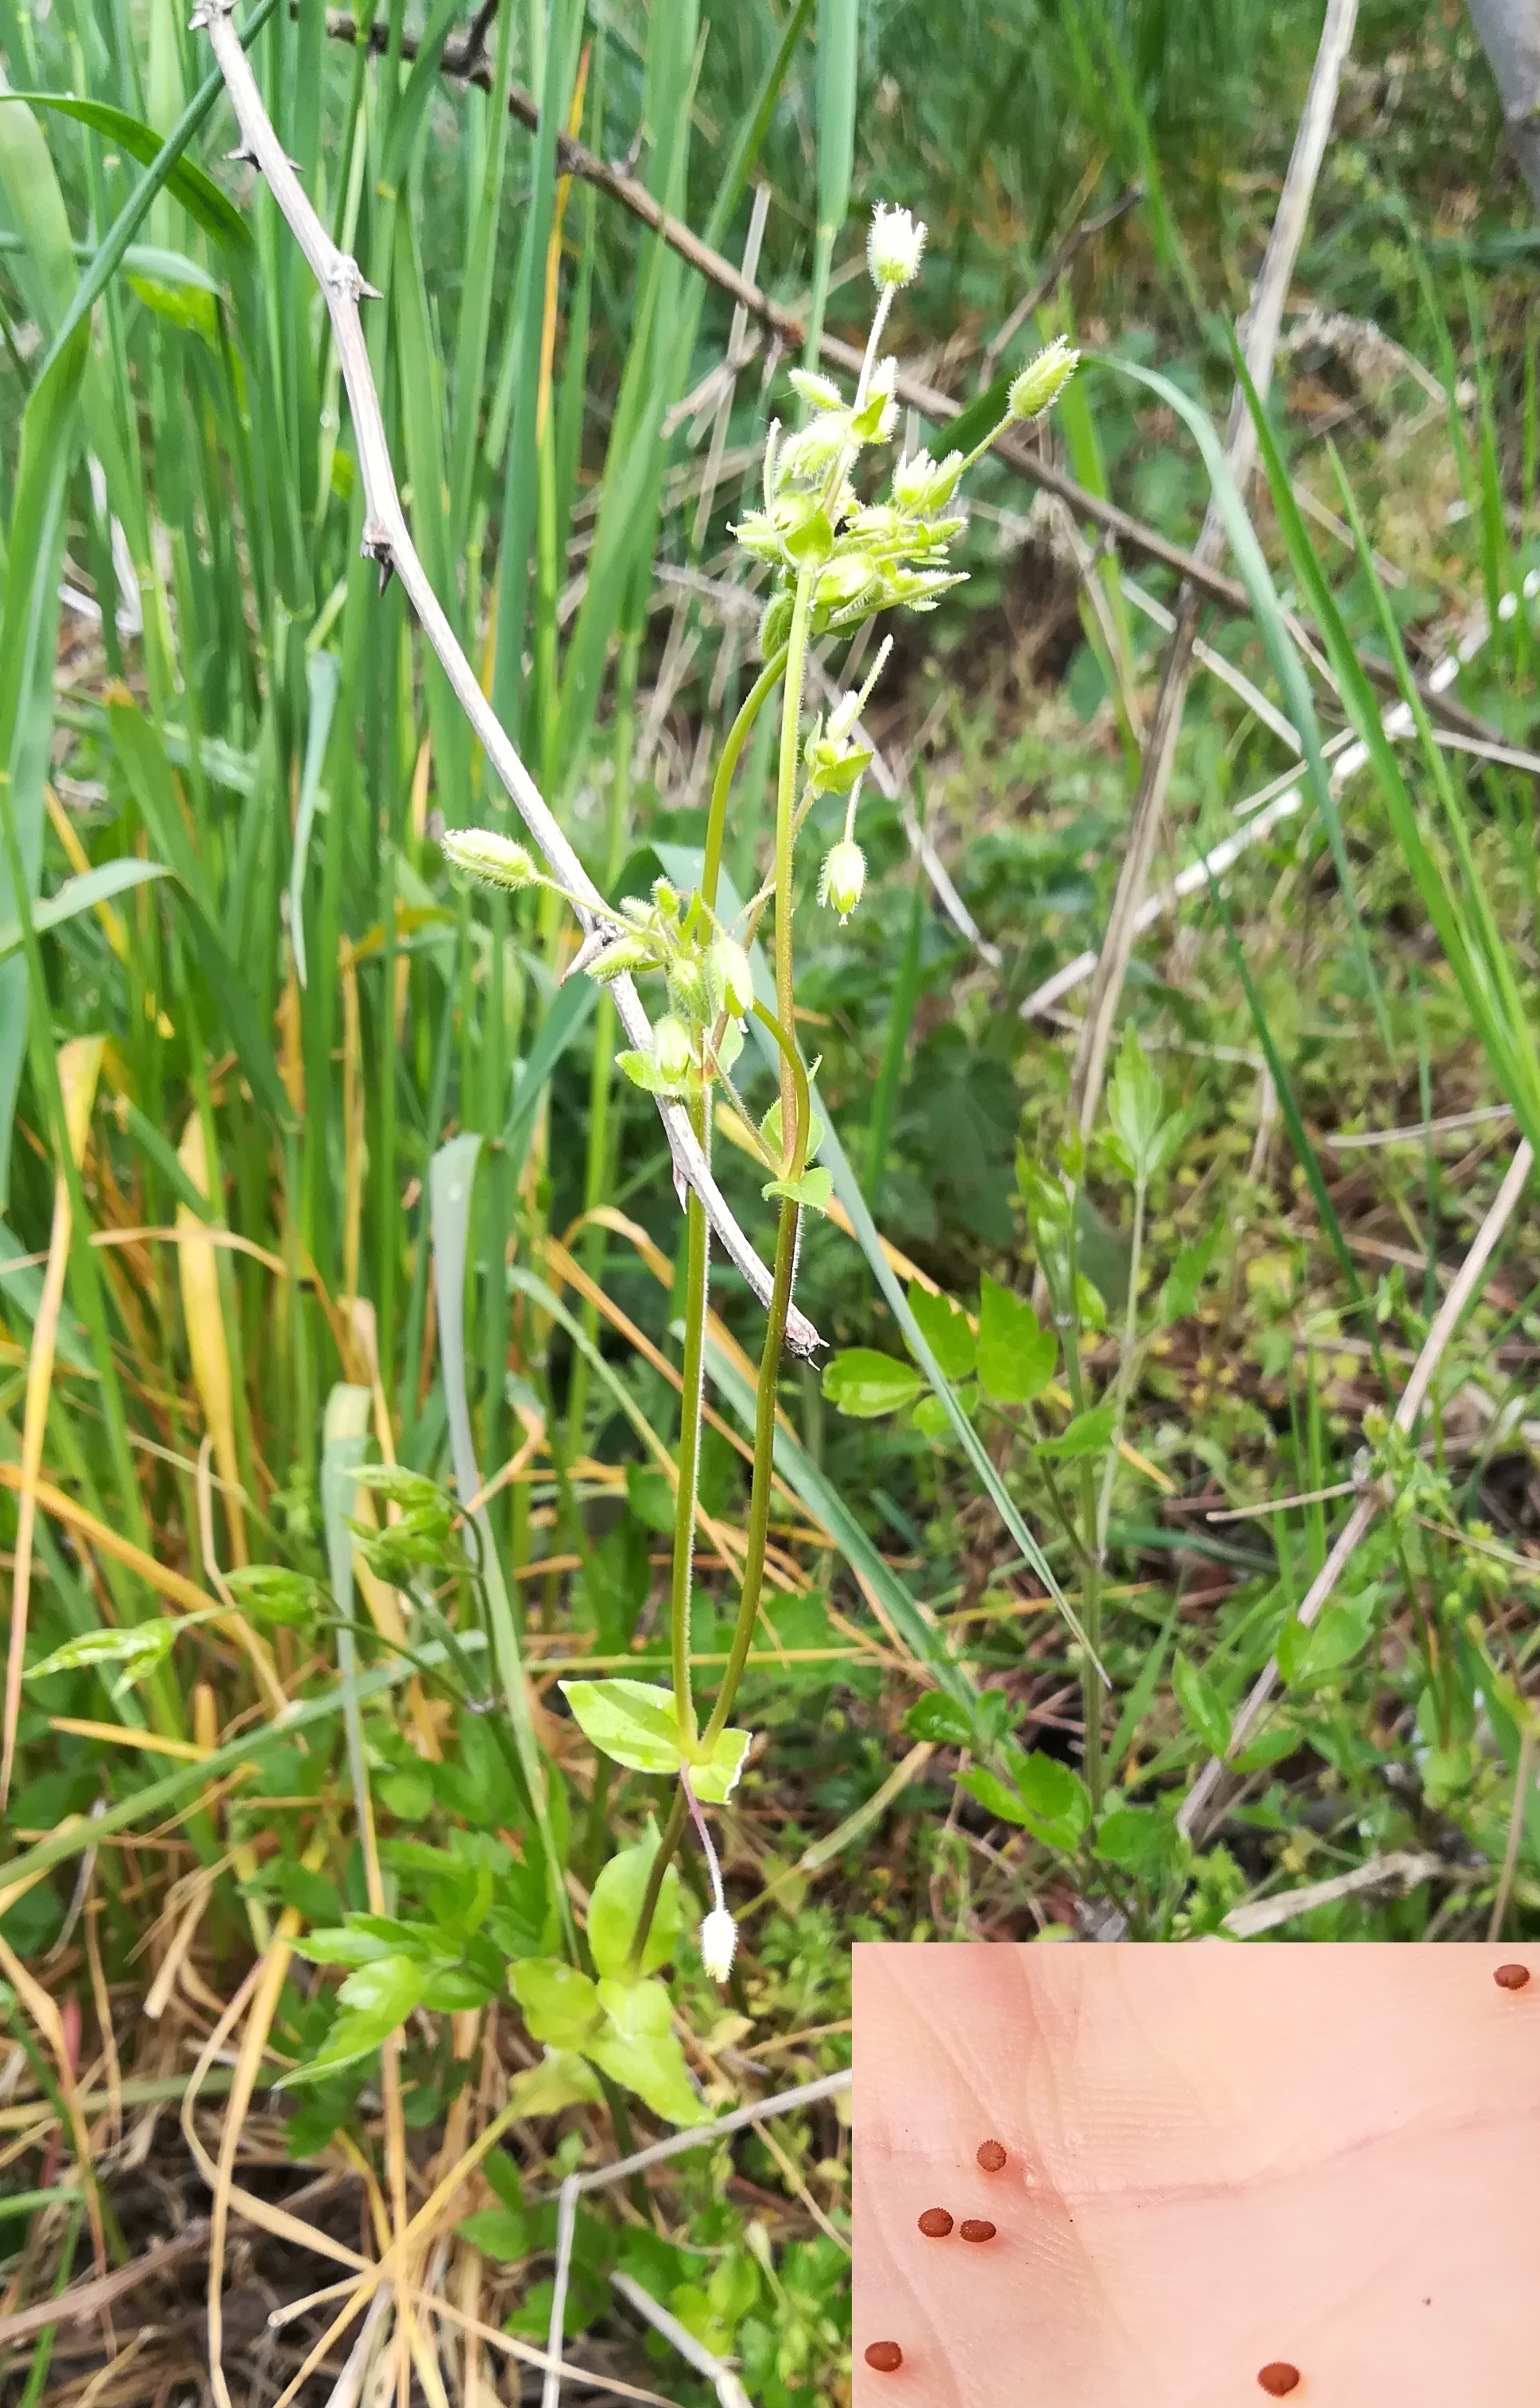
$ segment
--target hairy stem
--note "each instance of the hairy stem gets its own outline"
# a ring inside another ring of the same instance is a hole
[[[743,747],[764,704],[779,681],[786,664],[789,645],[783,647],[768,661],[741,708],[726,740],[712,786],[705,843],[701,892],[707,906],[714,911],[720,877],[729,789]]]
[[[696,1743],[698,1732],[690,1670],[690,1627],[695,1512],[698,1493],[703,1396],[704,1347],[709,1276],[709,1233],[703,1210],[692,1189],[688,1198],[685,1317],[676,1506],[670,1605],[670,1637],[674,1701],[682,1745],[687,1751]],[[691,1101],[691,1120],[704,1151],[709,1148],[710,1127],[706,1096],[702,1094]]]

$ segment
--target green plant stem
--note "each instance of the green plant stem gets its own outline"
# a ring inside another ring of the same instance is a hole
[[[789,651],[789,642],[770,658],[741,707],[726,740],[713,782],[705,841],[701,893],[707,906],[714,911],[720,876],[729,788],[744,744],[765,701],[773,691],[785,667]]]
[[[683,1746],[689,1751],[698,1736],[690,1666],[690,1626],[695,1513],[698,1484],[704,1373],[704,1347],[709,1282],[709,1233],[702,1203],[692,1187],[688,1197],[686,1215],[687,1244],[685,1317],[670,1612],[670,1639],[675,1709]],[[704,1152],[709,1147],[710,1123],[707,1097],[703,1092],[691,1099],[691,1123]]]
[[[794,1273],[799,1208],[788,1200],[781,1208],[772,1289],[757,1382],[754,1463],[746,1549],[739,1610],[722,1684],[698,1747],[708,1754],[728,1720],[749,1653],[758,1612],[768,1538],[780,1356]],[[654,1863],[630,1951],[633,1966],[640,1963],[667,1869],[683,1831],[688,1807],[682,1783],[678,1785]]]
[[[1133,1376],[1137,1330],[1137,1307],[1146,1206],[1146,1182],[1136,1177],[1124,1332],[1115,1395],[1115,1424],[1103,1468],[1095,1528],[1095,1552],[1099,1565],[1103,1564],[1115,1478]]]
[[[806,566],[799,571],[787,652],[782,717],[776,818],[774,946],[777,1015],[786,1035],[795,1044],[795,1013],[792,930],[793,891],[793,853],[797,771],[800,750],[799,730],[804,662],[816,570]],[[781,1071],[783,1136],[792,1128],[796,1088],[783,1044]]]
[[[809,1087],[795,1053],[792,936],[792,860],[803,671],[816,569],[804,568],[799,572],[784,666],[776,822],[776,1020],[762,1014],[776,1035],[781,1056],[782,1131],[795,1131],[792,1158],[800,1169],[810,1125]],[[799,1208],[788,1198],[781,1204],[772,1283],[757,1380],[754,1455],[747,1541],[738,1612],[724,1677],[699,1747],[708,1753],[727,1723],[749,1654],[758,1612],[768,1540],[780,1361],[796,1267]],[[640,1965],[667,1870],[684,1826],[687,1801],[679,1784],[652,1869],[632,1946],[632,1963]],[[718,771],[712,813],[725,819],[727,776]],[[757,712],[773,682],[769,663],[750,697]],[[746,702],[727,743],[741,746],[750,725]],[[673,1637],[677,1698],[681,1694],[679,1675],[682,1619],[676,1610]],[[680,1499],[683,1515],[684,1493],[684,1435],[682,1426]],[[676,1523],[675,1594],[678,1598],[680,1546]]]
[[[1098,1540],[1098,1498],[1094,1463],[1089,1455],[1081,1458],[1079,1469],[1080,1511],[1086,1554],[1086,1570],[1081,1617],[1088,1645],[1084,1652],[1081,1676],[1084,1730],[1084,1770],[1093,1815],[1100,1812],[1103,1787],[1101,1675],[1102,1555]],[[1072,1185],[1066,1239],[1067,1291],[1061,1320],[1067,1377],[1075,1417],[1086,1410],[1086,1390],[1081,1358],[1076,1226],[1079,1187]]]

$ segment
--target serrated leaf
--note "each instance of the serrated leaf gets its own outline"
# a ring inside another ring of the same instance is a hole
[[[873,1418],[897,1411],[912,1403],[926,1385],[923,1377],[911,1364],[871,1349],[855,1348],[835,1356],[824,1369],[821,1393],[848,1417]]]
[[[973,1371],[975,1360],[975,1339],[965,1313],[949,1297],[930,1294],[916,1281],[909,1284],[908,1304],[944,1375],[955,1383],[965,1379]]]
[[[1057,1340],[1052,1329],[1042,1329],[1031,1305],[985,1273],[981,1282],[980,1323],[976,1356],[979,1381],[986,1394],[999,1403],[1026,1403],[1040,1394],[1052,1377],[1057,1358]]]
[[[527,2223],[521,2212],[499,2206],[478,2211],[455,2225],[456,2234],[490,2258],[503,2262],[518,2261],[529,2252]]]

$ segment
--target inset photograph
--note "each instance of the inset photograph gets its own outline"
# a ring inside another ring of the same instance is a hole
[[[1233,2408],[1286,2397],[1302,2408],[1426,2408],[1540,2399],[1532,2237],[1540,2226],[1540,1947],[1242,1947],[1217,1942],[1194,1946],[859,1944],[855,1953],[854,2398],[857,2408]]]

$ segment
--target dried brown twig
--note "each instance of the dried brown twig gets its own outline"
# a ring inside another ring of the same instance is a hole
[[[697,271],[800,356],[806,346],[807,327],[799,314],[774,300],[730,261],[665,210],[643,183],[558,128],[554,140],[557,169],[604,192],[661,238]],[[997,441],[994,455],[1033,484],[1062,500],[1078,519],[1096,527],[1119,549],[1167,567],[1231,614],[1249,619],[1254,608],[1244,585],[1114,504],[1089,492],[1015,434]],[[960,415],[963,404],[900,368],[895,389],[899,400],[939,424]],[[1490,739],[1494,733],[1453,698],[1420,678],[1414,681],[1430,713],[1450,726]],[[861,351],[827,333],[820,337],[819,355],[824,365],[858,375]],[[540,130],[540,111],[533,96],[514,83],[509,89],[509,112],[532,132]],[[1388,661],[1366,653],[1359,665],[1379,691],[1400,695],[1396,673]],[[353,16],[340,8],[326,13],[326,31],[332,38],[356,44],[361,33]],[[381,19],[363,27],[363,37],[372,51],[384,51],[391,30]],[[490,90],[491,74],[483,60],[460,79]],[[1296,615],[1284,611],[1285,624],[1308,647],[1311,639]],[[416,40],[410,34],[401,39],[402,59],[416,55]],[[443,71],[453,75],[456,63],[446,57]]]
[[[381,578],[396,573],[483,751],[554,878],[572,895],[586,936],[602,899],[483,693],[415,550],[399,496],[359,312],[360,298],[374,297],[354,259],[338,249],[319,219],[278,138],[233,22],[233,0],[202,0],[191,22],[207,32],[236,114],[244,154],[258,166],[322,290],[331,322],[353,423],[364,501],[363,551],[381,564]],[[718,1242],[764,1306],[770,1300],[771,1277],[718,1189],[683,1104],[660,1098],[657,1105],[673,1160],[676,1187],[694,1187]],[[650,1047],[651,1025],[630,977],[611,982],[618,1019],[632,1048]],[[795,1354],[809,1356],[823,1343],[812,1321],[793,1303],[787,1313],[786,1346]]]

